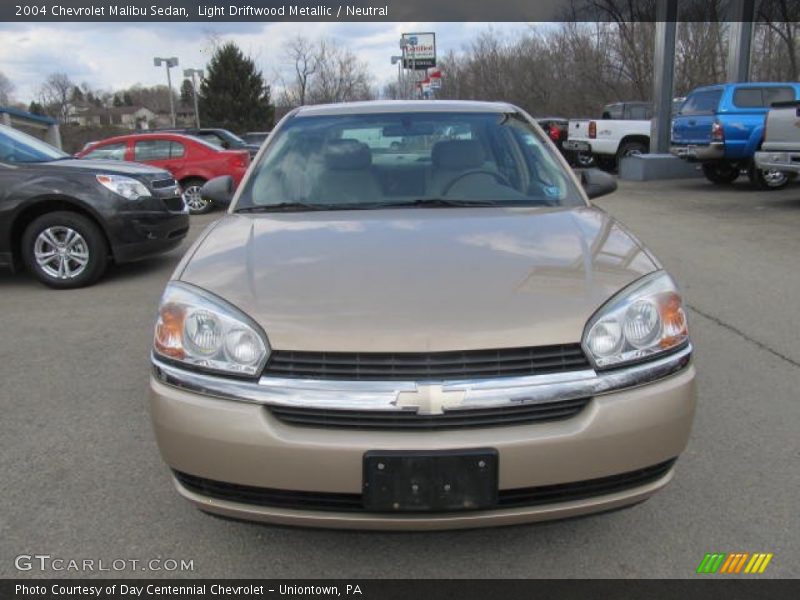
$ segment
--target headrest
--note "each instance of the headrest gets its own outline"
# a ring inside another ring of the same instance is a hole
[[[342,139],[330,141],[326,146],[324,155],[326,164],[328,168],[336,170],[356,170],[368,168],[371,164],[371,151],[367,145],[354,139]]]
[[[483,148],[479,142],[475,140],[446,140],[435,143],[432,149],[432,161],[434,166],[438,168],[452,170],[459,170],[479,168],[483,165],[485,158]]]

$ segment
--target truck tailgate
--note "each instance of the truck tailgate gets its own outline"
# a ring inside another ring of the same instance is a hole
[[[568,140],[583,141],[590,141],[588,130],[591,119],[576,119],[574,120],[570,120],[568,126]]]
[[[796,105],[789,107],[774,108],[767,113],[765,136],[762,149],[769,151],[800,151],[800,102]]]
[[[711,143],[712,126],[716,117],[712,115],[694,115],[692,116],[679,116],[673,119],[672,128],[672,143],[677,144],[689,144],[706,145]]]

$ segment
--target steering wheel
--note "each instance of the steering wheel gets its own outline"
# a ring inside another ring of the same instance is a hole
[[[474,175],[483,174],[491,176],[499,183],[504,186],[513,188],[513,186],[509,179],[499,172],[487,169],[472,169],[464,172],[458,175],[444,186],[442,193],[443,196],[446,196],[454,185],[462,179]]]

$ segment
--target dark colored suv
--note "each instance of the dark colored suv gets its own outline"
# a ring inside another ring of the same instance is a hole
[[[260,148],[259,144],[249,143],[230,131],[222,128],[174,128],[170,129],[164,129],[159,131],[177,133],[197,137],[215,146],[228,150],[247,150],[252,159]]]
[[[106,160],[79,160],[33,137],[0,124],[0,267],[16,270],[24,265],[42,283],[55,288],[74,288],[92,284],[100,278],[111,261],[122,263],[169,250],[179,245],[189,230],[189,219],[178,184],[167,171],[145,165]]]

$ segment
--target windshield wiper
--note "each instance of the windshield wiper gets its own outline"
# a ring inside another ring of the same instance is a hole
[[[247,206],[238,208],[233,212],[240,213],[273,212],[311,211],[330,210],[333,205],[321,204],[317,204],[298,202],[280,202],[282,203]]]
[[[378,203],[368,206],[379,208],[414,207],[432,208],[447,207],[475,207],[498,206],[497,202],[485,200],[467,200],[449,199],[438,197],[429,197],[425,198],[420,198],[404,201],[400,201],[384,203]]]

